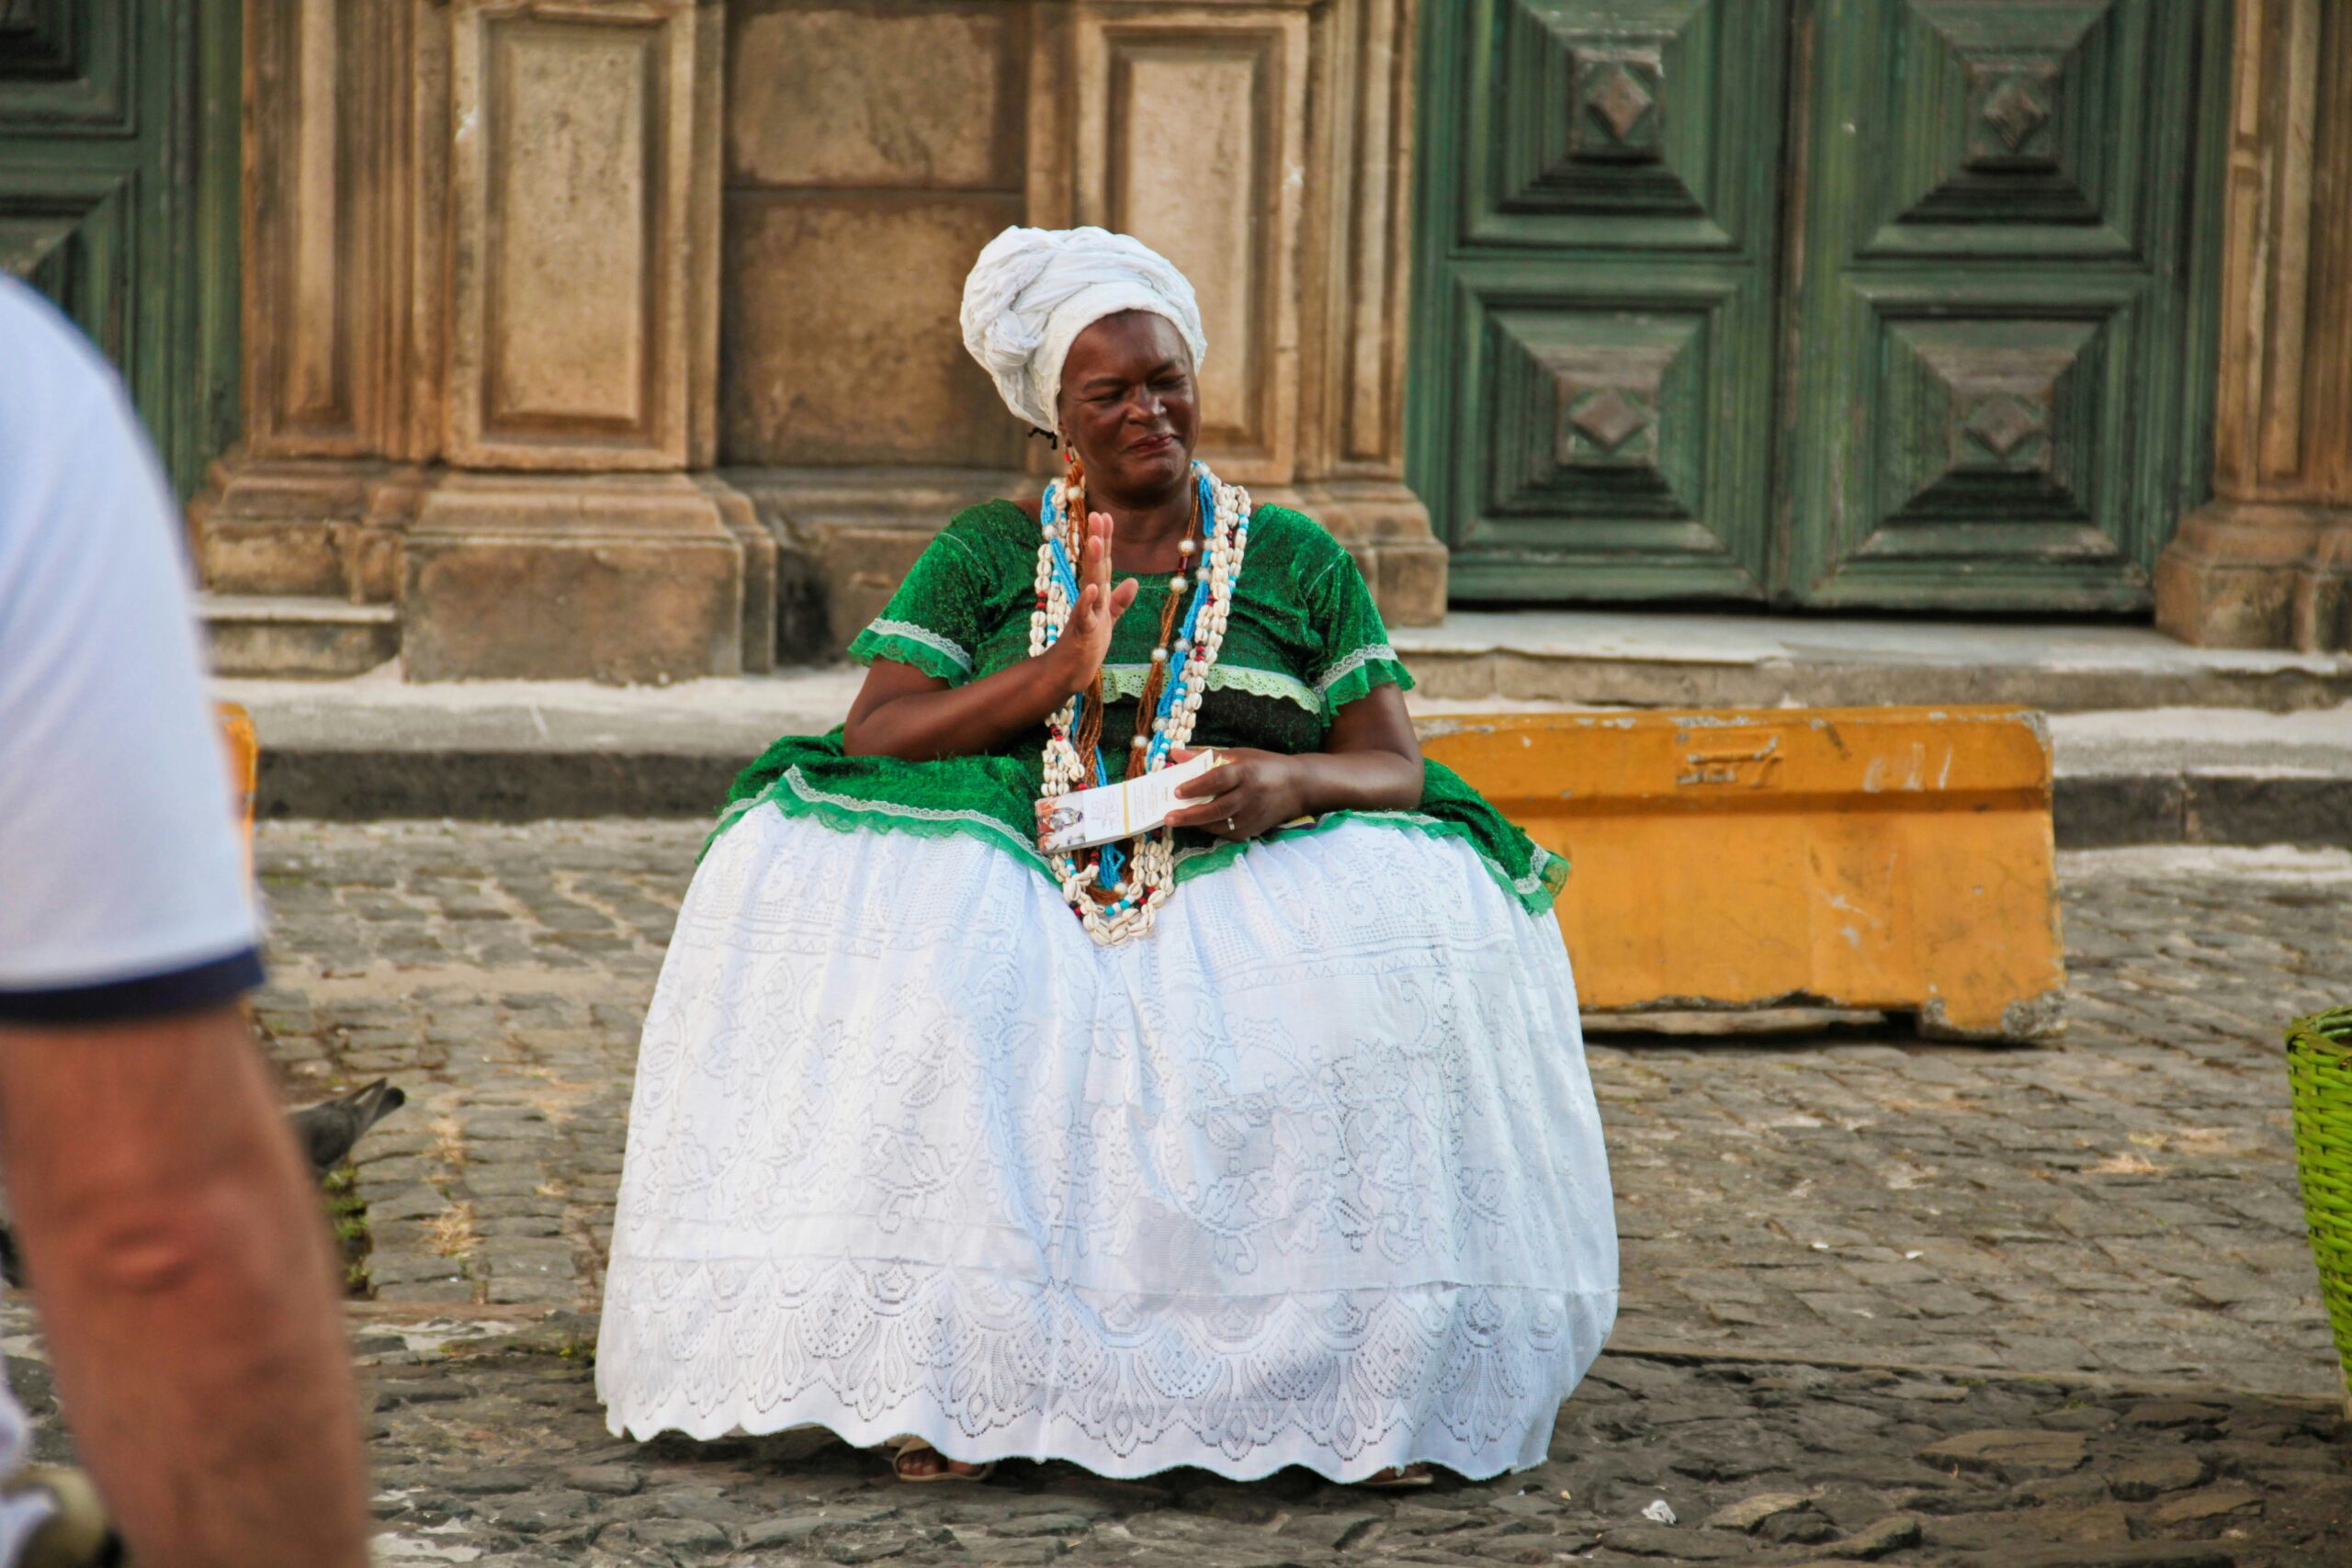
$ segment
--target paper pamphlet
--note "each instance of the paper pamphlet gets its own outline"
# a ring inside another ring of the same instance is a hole
[[[1097,846],[1145,833],[1161,826],[1169,815],[1182,806],[1198,803],[1178,798],[1177,787],[1202,775],[1220,761],[1217,752],[1205,750],[1187,761],[1138,778],[1038,800],[1037,812],[1042,845],[1049,852],[1060,852]]]

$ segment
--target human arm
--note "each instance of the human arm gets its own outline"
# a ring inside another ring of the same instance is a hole
[[[1223,750],[1226,762],[1178,789],[1179,797],[1192,801],[1167,818],[1171,825],[1201,828],[1221,838],[1250,839],[1294,818],[1333,811],[1409,809],[1420,802],[1423,776],[1421,753],[1400,691],[1385,684],[1337,710],[1321,751],[1292,754],[1241,749]]]
[[[359,1568],[368,1530],[357,1405],[319,1198],[300,1164],[246,1026],[232,1004],[184,1014],[89,1025],[0,1027],[0,1137],[7,1188],[59,1389],[80,1450],[141,1568]]]
[[[356,1407],[317,1192],[306,1187],[234,998],[260,980],[255,924],[214,719],[206,700],[175,503],[120,387],[85,339],[13,279],[0,278],[0,1158],[71,1429],[142,1568],[356,1568],[365,1561],[366,1498]]]
[[[982,753],[1035,728],[1092,680],[1107,654],[1113,629],[1139,590],[1132,578],[1114,586],[1109,579],[1113,521],[1107,513],[1090,514],[1078,564],[1080,591],[1062,637],[1047,650],[978,680],[956,685],[899,660],[876,659],[851,708],[843,733],[843,750],[851,755],[880,755],[918,761]]]

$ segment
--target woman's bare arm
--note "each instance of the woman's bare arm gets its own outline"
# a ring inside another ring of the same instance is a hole
[[[1110,515],[1091,514],[1078,567],[1081,591],[1061,638],[1046,651],[963,686],[954,686],[900,661],[876,660],[849,713],[842,743],[847,753],[925,761],[985,752],[1034,728],[1092,680],[1107,654],[1113,629],[1139,590],[1132,578],[1113,587],[1109,566],[1114,528]]]

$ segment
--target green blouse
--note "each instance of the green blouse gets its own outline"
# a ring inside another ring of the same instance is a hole
[[[1321,749],[1336,711],[1383,685],[1411,687],[1361,574],[1342,547],[1313,520],[1283,507],[1257,506],[1225,637],[1194,726],[1193,744],[1299,753]],[[785,737],[737,779],[718,833],[762,801],[834,828],[978,836],[1052,875],[1032,836],[1046,734],[1043,725],[992,752],[925,762],[845,755],[839,728],[822,737]],[[957,686],[1027,659],[1039,525],[1011,501],[992,501],[962,512],[934,538],[881,614],[850,646],[854,660],[895,660]],[[1336,812],[1266,837],[1291,838],[1355,820],[1464,840],[1532,912],[1548,908],[1567,872],[1566,862],[1532,843],[1449,768],[1426,762],[1422,800],[1414,811]],[[1136,600],[1115,626],[1104,672],[1104,755],[1124,758],[1169,587],[1167,577],[1142,578]],[[1179,829],[1174,868],[1178,883],[1231,863],[1250,846]]]

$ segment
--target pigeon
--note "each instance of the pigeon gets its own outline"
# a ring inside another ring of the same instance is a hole
[[[405,1092],[384,1079],[379,1079],[347,1095],[292,1112],[289,1119],[297,1142],[306,1154],[316,1174],[322,1177],[345,1160],[361,1137],[383,1117],[405,1103]]]

